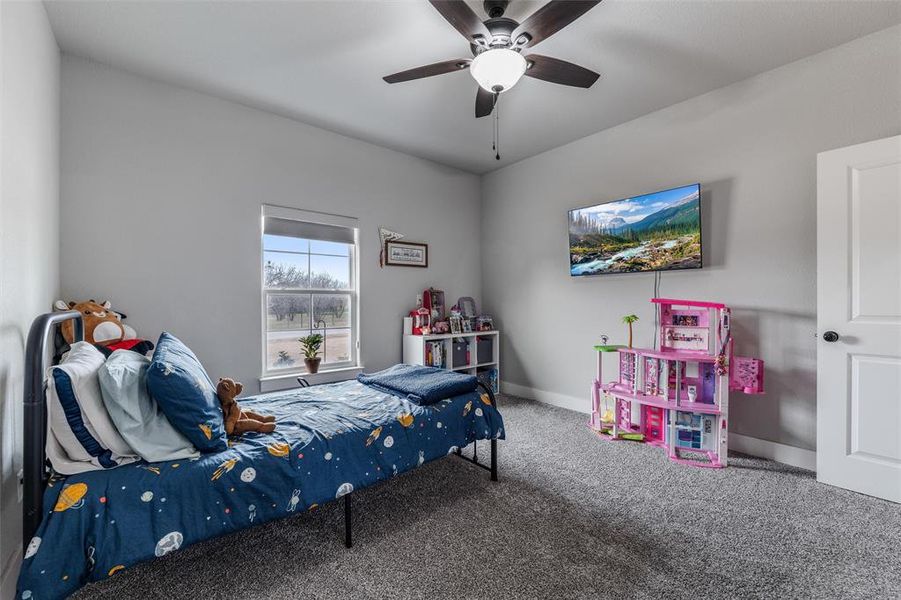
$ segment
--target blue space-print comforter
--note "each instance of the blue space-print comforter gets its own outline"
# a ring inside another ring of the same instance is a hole
[[[474,391],[423,407],[354,381],[263,395],[240,400],[245,409],[277,416],[277,429],[271,434],[250,433],[229,441],[229,449],[195,459],[155,463],[139,463],[51,480],[44,497],[45,517],[26,550],[18,585],[18,598],[40,600],[63,598],[88,582],[107,578],[137,562],[164,555],[186,545],[306,510],[446,455],[476,440],[504,437],[502,418],[487,396]]]

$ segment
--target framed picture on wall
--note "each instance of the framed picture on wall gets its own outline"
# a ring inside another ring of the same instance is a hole
[[[403,266],[428,268],[428,245],[424,243],[397,241],[387,241],[385,251],[386,260],[385,264],[391,266]]]

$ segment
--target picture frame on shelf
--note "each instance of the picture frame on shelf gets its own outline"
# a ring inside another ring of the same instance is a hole
[[[462,332],[465,333],[472,333],[472,324],[471,320],[467,318],[463,318],[462,321]]]
[[[458,334],[463,333],[463,326],[461,317],[457,316],[452,316],[449,318],[450,324],[450,329],[451,334]]]
[[[428,245],[425,243],[390,240],[385,243],[385,265],[390,266],[398,266],[428,268]]]
[[[477,311],[475,302],[472,297],[461,297],[458,301],[457,305],[463,317],[472,318],[477,316]]]

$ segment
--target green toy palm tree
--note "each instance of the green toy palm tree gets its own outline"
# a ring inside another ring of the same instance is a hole
[[[629,334],[628,339],[628,347],[632,349],[633,343],[633,323],[638,321],[639,317],[633,314],[622,317],[622,322],[628,325]]]

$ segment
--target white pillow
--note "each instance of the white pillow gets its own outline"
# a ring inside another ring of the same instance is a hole
[[[109,415],[124,440],[148,463],[200,457],[200,453],[185,436],[175,429],[156,402],[150,395],[146,386],[146,374],[152,360],[133,351],[124,349],[114,351],[99,370],[99,380],[103,400]]]
[[[88,342],[78,342],[73,345],[62,363],[50,369],[48,374],[47,393],[49,429],[46,447],[47,455],[56,471],[65,475],[110,468],[140,460],[137,455],[117,431],[103,403],[98,377],[98,373],[105,360],[103,354]]]

